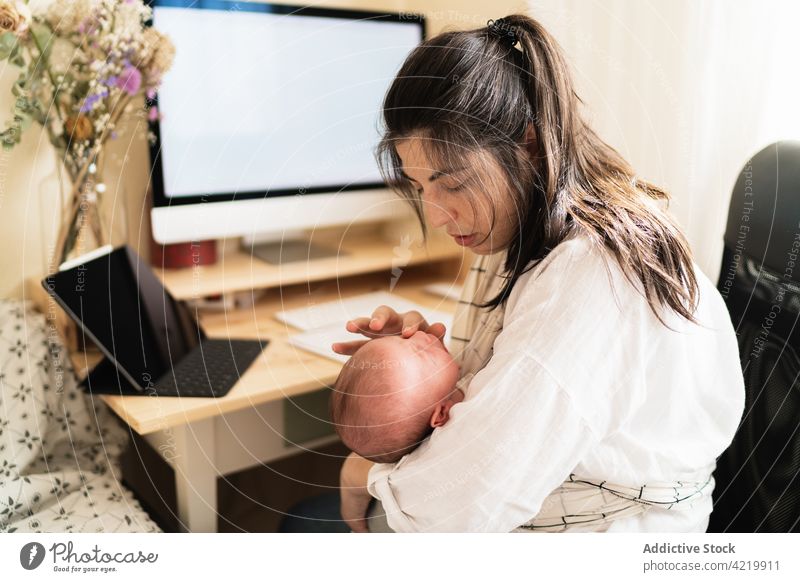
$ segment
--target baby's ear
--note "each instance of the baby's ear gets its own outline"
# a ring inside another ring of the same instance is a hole
[[[430,419],[430,427],[436,428],[444,425],[449,419],[449,411],[453,404],[449,399],[448,401],[440,403],[436,405]]]

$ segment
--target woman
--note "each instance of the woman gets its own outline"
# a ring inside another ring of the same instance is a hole
[[[636,177],[633,169],[584,122],[561,49],[539,23],[523,15],[512,15],[476,30],[444,33],[418,46],[407,59],[387,93],[384,106],[385,132],[378,154],[387,182],[412,202],[423,225],[441,228],[478,256],[466,282],[452,333],[466,399],[452,408],[450,422],[396,464],[378,466],[351,454],[341,473],[341,516],[354,531],[366,531],[365,514],[373,496],[382,503],[392,531],[705,531],[710,513],[715,459],[730,444],[743,410],[744,391],[734,331],[721,296],[694,264],[686,240],[659,204],[669,199],[664,190]],[[423,330],[443,337],[444,325],[427,323],[416,313],[399,314],[383,305],[370,317],[348,321],[348,329],[370,337]],[[334,345],[336,351],[350,355],[369,339]]]

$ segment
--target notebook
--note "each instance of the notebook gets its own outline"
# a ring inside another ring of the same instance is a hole
[[[343,363],[347,361],[349,356],[338,354],[331,349],[332,343],[366,339],[363,335],[348,332],[345,328],[346,321],[357,317],[368,316],[380,305],[387,305],[399,312],[414,310],[419,311],[429,323],[442,322],[447,328],[445,344],[449,344],[453,314],[427,307],[399,296],[386,292],[375,292],[346,299],[311,305],[306,307],[278,312],[275,317],[280,321],[304,331],[290,336],[289,343],[294,346]]]

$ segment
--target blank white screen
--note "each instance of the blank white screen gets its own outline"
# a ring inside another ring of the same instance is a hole
[[[420,27],[408,23],[350,19],[156,6],[153,15],[154,26],[169,36],[177,48],[174,64],[159,90],[161,153],[165,194],[170,197],[361,184],[382,182],[373,155],[379,136],[379,114],[385,92],[410,50],[421,41]]]

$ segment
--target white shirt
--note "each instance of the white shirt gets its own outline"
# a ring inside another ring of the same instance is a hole
[[[368,490],[383,503],[389,526],[396,531],[509,532],[538,514],[544,498],[571,474],[632,486],[653,482],[705,480],[715,468],[715,460],[731,442],[744,408],[744,388],[735,335],[726,307],[712,283],[695,266],[700,298],[696,316],[700,326],[686,321],[671,312],[664,314],[670,330],[655,317],[644,297],[628,282],[615,260],[604,250],[593,248],[587,238],[579,237],[561,243],[541,263],[518,279],[507,303],[502,330],[495,340],[493,357],[473,378],[467,389],[464,401],[452,407],[450,420],[419,447],[394,464],[377,464],[369,471]],[[603,531],[705,532],[712,504],[709,496],[691,506],[666,510],[655,506],[643,514],[602,525]]]

